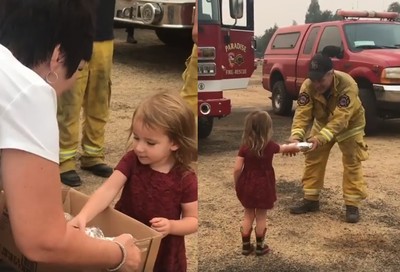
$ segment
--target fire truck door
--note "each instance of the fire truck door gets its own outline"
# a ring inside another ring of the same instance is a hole
[[[223,46],[221,46],[219,57],[223,72],[223,78],[226,79],[224,89],[231,89],[246,88],[249,80],[254,70],[254,55],[255,49],[254,26],[254,5],[253,0],[243,0],[243,16],[236,19],[232,18],[229,9],[229,0],[221,0],[222,26],[222,38]]]

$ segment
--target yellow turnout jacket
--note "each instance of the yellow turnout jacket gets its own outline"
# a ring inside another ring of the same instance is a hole
[[[306,131],[311,123],[313,126],[311,132],[311,136],[315,136],[322,145],[334,139],[339,142],[360,133],[364,134],[365,120],[364,109],[358,95],[359,90],[357,84],[351,76],[346,73],[338,71],[334,71],[334,78],[330,96],[326,99],[322,94],[318,94],[313,88],[310,79],[306,79],[302,85],[297,102],[298,106],[296,110],[292,125],[291,134],[292,138],[300,140],[305,140]]]

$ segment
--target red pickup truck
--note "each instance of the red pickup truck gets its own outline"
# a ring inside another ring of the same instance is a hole
[[[399,13],[391,12],[363,12],[339,10],[337,14],[342,16],[343,20],[292,26],[280,28],[275,32],[266,49],[263,61],[263,75],[262,82],[264,89],[271,91],[273,111],[280,115],[287,115],[292,112],[293,100],[297,99],[300,88],[307,75],[310,59],[316,53],[322,52],[330,56],[334,64],[334,69],[349,73],[358,82],[360,98],[366,111],[366,134],[377,132],[380,118],[400,118],[400,23],[396,21]]]

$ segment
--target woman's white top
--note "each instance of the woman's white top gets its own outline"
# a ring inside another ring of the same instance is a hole
[[[32,70],[26,67],[17,60],[8,49],[0,44],[0,150],[5,149],[17,149],[32,153],[54,162],[59,163],[59,133],[57,121],[57,99],[55,90],[42,78]]]

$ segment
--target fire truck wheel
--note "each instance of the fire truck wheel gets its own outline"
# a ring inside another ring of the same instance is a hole
[[[161,29],[156,29],[155,32],[158,38],[165,44],[169,46],[173,46],[190,47],[190,49],[193,45],[192,34],[192,30],[190,29],[171,29],[159,28]]]
[[[374,134],[378,131],[379,121],[377,110],[376,99],[372,90],[367,88],[360,88],[359,91],[359,96],[365,110],[365,117],[366,121],[365,132],[368,135]]]
[[[204,117],[204,116],[198,118],[198,137],[201,139],[207,138],[211,133],[212,132],[213,124],[213,117]]]
[[[272,105],[274,113],[278,115],[282,115],[287,116],[291,114],[292,110],[293,100],[292,98],[287,92],[283,81],[278,81],[273,85],[272,94]]]

